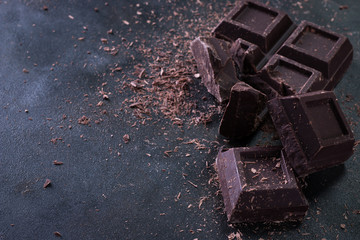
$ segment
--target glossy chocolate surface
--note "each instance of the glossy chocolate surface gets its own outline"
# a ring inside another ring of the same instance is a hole
[[[281,151],[281,147],[243,147],[239,148],[232,148],[227,150],[221,149],[217,157],[216,162],[217,168],[228,221],[232,223],[249,222],[261,222],[282,221],[301,220],[305,215],[308,208],[308,204],[297,184],[295,177],[285,160],[285,156]]]

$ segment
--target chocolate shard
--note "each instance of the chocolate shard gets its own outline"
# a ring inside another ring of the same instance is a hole
[[[234,61],[237,67],[238,72],[238,76],[244,74],[253,74],[257,72],[257,66],[262,59],[264,58],[264,54],[263,53],[258,46],[239,38],[232,44],[232,45],[230,49],[231,54]]]
[[[221,149],[216,160],[216,165],[219,177],[220,185],[224,201],[227,218],[230,223],[253,222],[290,221],[302,220],[308,209],[308,203],[298,186],[294,174],[286,162],[286,155],[281,151],[282,147],[250,147],[232,148],[228,150]]]
[[[348,124],[333,92],[320,91],[303,94],[277,98],[273,99],[268,102],[268,107],[270,115],[277,130],[289,160],[289,164],[299,176],[304,176],[343,163],[353,154],[354,140],[353,134]]]
[[[271,77],[268,71],[264,70],[263,70],[253,75],[247,75],[242,77],[241,80],[245,82],[249,85],[263,93],[267,96],[268,100],[284,95],[284,89],[285,89],[282,83],[280,83],[280,85],[278,89],[274,89],[269,83],[271,81]]]
[[[220,134],[230,139],[241,139],[250,135],[256,130],[258,126],[262,119],[261,114],[264,109],[267,98],[264,94],[243,82],[239,82],[232,87],[231,92],[229,103],[227,104],[226,109],[220,124],[219,131]]]
[[[229,99],[231,87],[240,80],[236,77],[236,69],[234,61],[231,57],[230,50],[231,44],[221,39],[200,37],[191,42],[191,46],[192,53],[196,61],[198,69],[202,79],[202,81],[205,86],[210,94],[211,94],[221,103],[225,102]]]
[[[225,39],[229,41],[234,41],[239,38],[241,38],[258,46],[265,53],[267,53],[292,25],[291,19],[284,13],[276,9],[255,1],[242,1],[237,4],[212,32],[215,37]]]
[[[327,90],[333,90],[339,82],[351,63],[353,56],[353,48],[349,40],[343,35],[334,32],[310,22],[302,21],[301,23],[294,31],[279,50],[278,54],[282,55],[300,63],[320,71],[328,82],[324,89]]]
[[[263,79],[266,81],[277,91],[281,94],[286,95],[300,94],[313,91],[323,90],[327,84],[327,81],[323,78],[321,73],[315,69],[311,68],[292,60],[280,55],[275,54],[264,67],[263,69],[269,72],[270,77]]]

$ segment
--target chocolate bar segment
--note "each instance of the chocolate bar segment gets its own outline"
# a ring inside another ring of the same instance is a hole
[[[239,38],[232,44],[230,50],[233,59],[236,64],[239,75],[244,74],[252,74],[256,73],[257,69],[257,66],[262,59],[264,58],[264,54],[263,53],[258,46]]]
[[[224,200],[227,217],[230,223],[253,222],[290,221],[299,220],[303,219],[308,209],[308,204],[297,184],[295,177],[285,160],[286,156],[281,151],[281,147],[243,147],[226,150],[220,150],[216,160],[216,164],[222,193]]]
[[[299,176],[305,176],[314,172],[340,164],[347,160],[353,154],[354,138],[351,129],[344,116],[333,92],[319,91],[304,94],[277,98],[273,99],[268,102],[269,113],[278,132],[291,166]]]
[[[215,37],[225,39],[229,41],[234,41],[239,38],[241,38],[258,46],[265,53],[267,53],[281,37],[292,25],[291,19],[284,13],[276,9],[255,1],[240,1],[212,32]]]
[[[349,40],[344,36],[310,22],[302,21],[300,25],[299,25],[285,42],[278,52],[281,55],[320,71],[329,83],[323,88],[326,90],[331,90],[336,86],[347,69],[350,65],[353,55],[353,48]]]
[[[247,84],[243,82],[239,82],[232,87],[231,92],[229,103],[227,104],[226,109],[220,124],[219,131],[220,134],[230,139],[241,139],[250,135],[254,132],[261,121],[261,113],[265,107],[265,103],[267,99],[265,95],[259,91],[253,88]]]
[[[231,44],[223,40],[214,38],[208,38],[203,37],[197,38],[191,42],[191,49],[194,57],[196,61],[199,72],[203,83],[209,92],[221,103],[225,102],[229,99],[231,87],[239,80],[236,75],[236,69],[235,64],[231,57],[230,50]]]
[[[271,86],[280,93],[287,95],[300,94],[313,91],[323,90],[326,85],[327,81],[323,78],[320,72],[314,69],[287,58],[280,55],[275,54],[264,67],[269,73],[271,77],[269,78],[264,78],[269,84]]]

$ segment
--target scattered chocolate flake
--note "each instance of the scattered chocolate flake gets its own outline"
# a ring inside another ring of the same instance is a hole
[[[43,8],[44,11],[48,11],[48,6],[44,5]]]
[[[353,214],[360,214],[360,210],[353,210]]]
[[[130,141],[130,138],[128,134],[125,134],[123,137],[124,142],[127,143]]]
[[[88,125],[90,123],[90,119],[84,115],[82,117],[78,119],[78,123],[84,125]]]
[[[50,179],[46,179],[44,185],[43,183],[43,188],[46,188],[50,186],[51,184],[51,180]]]
[[[345,10],[349,8],[348,5],[340,5],[339,8],[341,10]]]
[[[25,68],[24,67],[22,71],[25,73],[29,73],[29,70]]]
[[[55,231],[54,234],[56,237],[62,237],[61,233],[57,231]]]
[[[63,162],[55,160],[53,162],[54,165],[63,165]]]
[[[198,185],[197,185],[192,182],[188,180],[187,182],[196,188],[198,188]]]
[[[201,207],[204,201],[205,201],[209,198],[207,197],[201,197],[200,200],[198,207],[200,210],[201,208]]]
[[[129,25],[131,23],[127,22],[129,21],[123,20],[123,22],[125,25]]]
[[[235,234],[234,232],[232,233],[227,236],[228,238],[228,240],[242,240],[242,236],[241,238],[242,234],[240,232],[236,232]]]

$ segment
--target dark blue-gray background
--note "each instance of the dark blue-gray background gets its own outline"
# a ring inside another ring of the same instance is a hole
[[[118,1],[82,0],[51,1],[39,0],[1,0],[0,5],[0,179],[0,239],[55,239],[54,231],[58,231],[66,239],[226,239],[230,233],[240,231],[245,239],[360,239],[359,165],[357,152],[342,166],[309,177],[306,192],[310,205],[307,217],[301,224],[259,225],[244,225],[234,229],[227,225],[222,209],[222,197],[216,194],[219,188],[211,180],[215,171],[210,166],[214,161],[218,146],[225,143],[216,135],[220,117],[215,115],[212,122],[206,125],[185,124],[181,129],[159,114],[145,124],[131,125],[138,120],[122,102],[137,95],[120,84],[134,74],[134,65],[141,63],[148,73],[150,61],[144,58],[140,49],[152,48],[161,41],[170,43],[169,50],[176,46],[173,36],[180,37],[182,44],[178,52],[188,53],[188,42],[198,35],[210,32],[234,1],[182,1],[178,0],[130,1]],[[360,134],[357,126],[359,117],[360,87],[358,80],[360,65],[359,45],[360,5],[357,0],[347,1],[277,1],[268,3],[287,12],[296,24],[305,19],[327,27],[348,36],[354,48],[354,60],[335,92],[357,140]],[[194,77],[190,87],[189,101],[197,102],[201,111],[217,103]],[[95,106],[101,99],[100,89],[112,93],[102,107]],[[117,46],[120,52],[114,57],[103,50],[104,46]],[[84,115],[91,119],[91,126],[77,124],[77,119]],[[124,69],[110,77],[111,69],[118,66]],[[51,187],[44,189],[43,184],[48,177],[52,182]],[[193,138],[206,149],[195,149]],[[177,149],[170,157],[164,156],[164,151]],[[123,134],[129,134],[130,142],[126,145],[123,140]],[[53,160],[63,161],[63,166],[53,166]],[[180,117],[187,123],[194,115]],[[104,45],[99,38],[107,38],[110,42]],[[348,9],[340,10],[339,5],[347,5]],[[94,124],[95,119],[103,119],[99,124]],[[106,34],[112,28],[114,35]],[[158,53],[154,50],[151,54],[156,57]],[[49,8],[43,11],[44,4]],[[174,59],[183,59],[173,55]]]

